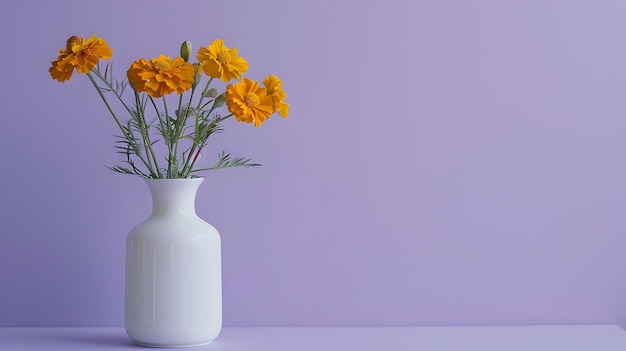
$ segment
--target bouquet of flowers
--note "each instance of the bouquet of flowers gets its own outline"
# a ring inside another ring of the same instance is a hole
[[[101,69],[100,60],[109,60],[113,53],[105,40],[92,35],[88,38],[73,36],[68,39],[65,48],[61,49],[57,58],[52,62],[48,72],[55,81],[64,82],[70,79],[74,71],[87,76],[98,93],[120,130],[116,147],[125,157],[125,166],[108,167],[120,173],[137,175],[148,178],[190,178],[202,171],[235,166],[251,167],[260,165],[242,157],[232,158],[228,153],[222,151],[213,167],[196,168],[196,162],[210,136],[223,131],[223,122],[231,117],[238,121],[259,126],[275,113],[287,118],[289,109],[282,83],[275,75],[268,75],[262,82],[263,88],[254,80],[241,77],[248,69],[248,61],[239,56],[236,48],[227,48],[221,39],[215,40],[206,47],[202,47],[197,51],[195,63],[189,62],[192,49],[191,43],[187,41],[182,43],[179,56],[173,58],[163,55],[150,59],[141,58],[133,62],[128,70],[126,79],[120,81],[114,77],[111,62]],[[128,118],[119,118],[106,96],[118,102]],[[226,83],[235,80],[222,91],[210,86],[214,78]],[[167,97],[174,93],[178,95],[177,103],[173,109]],[[209,79],[202,89],[197,89],[204,75]],[[225,105],[229,113],[223,117],[218,111]],[[132,90],[132,96],[125,96],[127,86]],[[158,157],[159,150],[166,155]]]

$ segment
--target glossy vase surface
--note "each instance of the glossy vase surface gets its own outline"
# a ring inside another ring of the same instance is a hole
[[[188,347],[208,344],[220,334],[222,324],[221,240],[218,232],[214,227],[197,216],[195,209],[196,193],[204,178],[187,179],[145,179],[152,195],[153,209],[151,216],[130,231],[126,244],[125,311],[125,325],[128,336],[140,345],[158,347]]]

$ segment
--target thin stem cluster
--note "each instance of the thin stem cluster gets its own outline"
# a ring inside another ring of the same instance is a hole
[[[219,94],[216,88],[210,88],[212,77],[197,97],[197,103],[193,102],[198,84],[194,84],[191,90],[179,95],[176,108],[172,110],[165,97],[155,98],[131,89],[133,94],[132,104],[127,103],[123,97],[125,88],[129,85],[127,81],[119,82],[113,76],[111,64],[107,64],[103,72],[99,65],[87,74],[102,100],[118,126],[120,133],[117,137],[116,147],[119,153],[125,156],[125,166],[108,167],[119,173],[139,175],[148,178],[188,178],[196,176],[198,172],[229,167],[252,167],[261,165],[243,157],[232,158],[227,152],[220,152],[218,159],[211,167],[196,168],[196,164],[210,137],[223,131],[222,123],[233,115],[222,116],[215,110],[224,105],[224,93]],[[129,116],[125,121],[119,118],[107,99],[107,95],[112,95]],[[155,149],[161,141],[165,149],[166,157],[158,157],[160,149]]]

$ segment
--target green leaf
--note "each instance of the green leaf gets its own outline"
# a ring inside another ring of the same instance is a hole
[[[251,159],[242,158],[244,157],[231,158],[231,155],[226,153],[227,152],[222,151],[222,153],[218,155],[218,160],[212,167],[200,169],[196,169],[189,172],[192,173],[198,173],[196,172],[211,170],[223,168],[238,167],[254,167],[261,166],[261,164],[253,163],[252,164]]]

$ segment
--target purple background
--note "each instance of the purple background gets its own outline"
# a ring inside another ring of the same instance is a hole
[[[104,167],[120,161],[112,147],[116,128],[86,77],[77,75],[63,85],[51,80],[46,70],[69,35],[99,35],[109,42],[119,77],[136,58],[176,53],[182,40],[191,40],[195,50],[221,37],[251,63],[248,77],[259,80],[271,72],[282,78],[292,108],[288,120],[275,116],[260,128],[230,122],[203,159],[209,165],[222,148],[265,164],[262,168],[222,170],[207,174],[196,204],[200,215],[219,229],[223,237],[224,321],[225,326],[518,324],[537,323],[626,323],[626,99],[626,4],[622,1],[521,0],[511,1],[334,1],[28,1],[0,1],[1,72],[0,181],[0,326],[122,326],[123,318],[124,243],[127,231],[150,213],[149,192],[139,178],[115,174]]]

